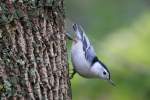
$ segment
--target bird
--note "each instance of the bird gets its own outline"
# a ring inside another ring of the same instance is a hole
[[[87,78],[96,78],[104,80],[106,80],[111,84],[114,86],[115,86],[114,82],[111,79],[110,71],[109,70],[103,62],[99,60],[99,59],[96,55],[95,51],[90,41],[86,35],[81,25],[77,24],[73,24],[73,26],[72,27],[75,34],[74,37],[71,37],[72,41],[73,39],[71,50],[71,60],[73,67],[73,72],[70,77],[71,80],[76,73],[77,73],[81,76]],[[67,36],[70,38],[70,35]]]

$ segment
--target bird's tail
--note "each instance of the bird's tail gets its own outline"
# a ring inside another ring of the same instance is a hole
[[[74,24],[73,25],[73,30],[75,31],[76,35],[75,34],[76,38],[77,38],[81,40],[83,40],[84,35],[84,31],[82,27],[80,26],[82,25]]]

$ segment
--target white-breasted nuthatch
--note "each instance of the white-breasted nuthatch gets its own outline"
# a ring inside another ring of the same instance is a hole
[[[113,85],[115,85],[111,79],[109,70],[108,69],[98,58],[96,55],[96,54],[93,47],[90,42],[83,29],[80,25],[75,24],[73,25],[73,29],[75,33],[74,39],[73,37],[72,41],[73,40],[71,51],[71,58],[74,70],[74,71],[71,76],[72,79],[73,77],[76,72],[80,75],[87,78],[98,78],[106,80]]]

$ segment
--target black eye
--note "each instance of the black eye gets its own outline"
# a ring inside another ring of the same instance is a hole
[[[103,74],[106,75],[106,72],[104,70]]]

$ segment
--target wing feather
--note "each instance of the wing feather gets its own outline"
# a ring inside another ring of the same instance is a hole
[[[81,40],[83,44],[83,50],[85,53],[85,57],[88,61],[92,63],[93,60],[96,56],[94,49],[90,42],[83,29],[81,26],[81,25],[74,24],[73,27],[74,30],[76,34],[77,39]]]

